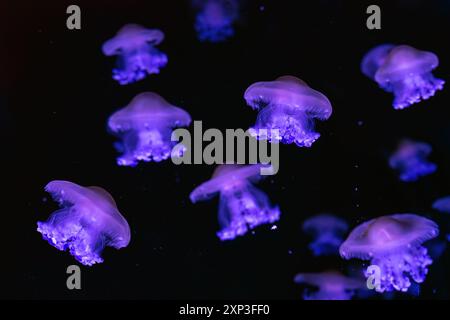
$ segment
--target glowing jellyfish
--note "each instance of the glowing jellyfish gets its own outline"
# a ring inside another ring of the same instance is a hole
[[[193,5],[198,11],[195,22],[195,28],[200,41],[217,42],[221,42],[226,40],[234,35],[234,29],[233,25],[238,17],[238,2],[235,0],[195,0]]]
[[[109,118],[108,127],[112,133],[120,138],[121,142],[116,144],[116,148],[123,153],[117,160],[118,165],[127,166],[135,166],[138,161],[153,161],[158,162],[167,159],[176,143],[171,138],[173,128],[189,126],[191,119],[190,115],[182,109],[170,104],[163,98],[157,94],[152,92],[146,92],[135,96],[128,106],[116,112]],[[180,150],[181,157],[183,150]]]
[[[436,210],[442,212],[446,213],[450,213],[450,196],[446,196],[438,199],[434,202],[432,207]]]
[[[378,83],[381,88],[388,92],[392,92],[394,95],[393,107],[396,109],[402,109],[408,107],[413,104],[419,102],[423,99],[427,99],[433,96],[437,90],[442,90],[444,85],[445,81],[435,78],[431,72],[438,66],[439,62],[438,58],[433,52],[421,51],[406,45],[393,46],[395,45],[385,44],[376,47],[370,50],[364,57],[361,64],[362,72],[367,76]]]
[[[342,219],[330,214],[320,214],[307,219],[303,224],[303,230],[307,233],[311,235],[314,239],[309,246],[315,256],[338,254],[339,248],[344,239],[345,234],[348,230],[348,224]]]
[[[364,282],[359,279],[348,277],[336,271],[332,270],[333,271],[327,271],[320,273],[300,273],[295,276],[294,281],[299,284],[315,287],[315,290],[305,288],[303,295],[303,300],[350,300],[355,293],[355,291],[364,287]]]
[[[440,233],[437,224],[430,220],[414,214],[394,214],[373,219],[358,226],[352,231],[340,248],[340,255],[346,259],[357,258],[363,260],[370,260],[370,264],[377,267],[380,272],[379,284],[374,289],[379,292],[396,290],[406,292],[411,285],[411,279],[418,283],[422,283],[425,279],[428,272],[428,267],[433,262],[426,249],[422,244],[428,240],[435,238]],[[369,277],[374,274],[365,270],[365,276]]]
[[[255,228],[260,225],[273,223],[279,220],[280,212],[278,207],[271,207],[270,203],[266,194],[254,187],[252,183],[261,178],[260,173],[261,165],[233,165],[221,165],[217,167],[211,179],[197,187],[190,195],[190,199],[194,203],[212,198],[218,193],[220,194],[220,200],[218,218],[221,229],[216,235],[222,240],[230,240],[243,235],[250,230]]]
[[[267,139],[272,142],[280,141],[289,144],[294,142],[301,147],[310,147],[321,135],[314,131],[314,119],[325,120],[329,118],[332,112],[332,107],[329,100],[321,93],[312,89],[304,81],[292,76],[282,76],[274,81],[266,82],[258,82],[251,85],[245,92],[244,97],[249,106],[259,111],[255,126],[249,130],[250,134],[258,139]]]
[[[391,156],[389,159],[389,163],[390,167],[398,172],[400,180],[407,182],[412,182],[416,181],[421,177],[434,173],[437,169],[436,164],[429,162],[427,159],[432,150],[430,144],[408,140],[402,140],[397,149]]]
[[[113,71],[113,78],[123,85],[142,80],[148,74],[155,74],[159,73],[160,69],[166,65],[168,61],[167,56],[155,47],[164,40],[164,33],[157,29],[148,29],[136,24],[127,24],[120,29],[116,36],[104,43],[102,49],[103,53],[107,56],[118,55],[116,67]]]
[[[68,250],[81,264],[89,266],[103,262],[101,254],[106,245],[118,249],[126,247],[130,241],[130,230],[127,222],[118,210],[115,202],[110,194],[105,190],[99,187],[84,187],[71,182],[54,180],[46,185],[45,190],[52,195],[53,199],[59,203],[62,208],[52,213],[47,222],[37,222],[38,230],[51,245],[62,251]]]

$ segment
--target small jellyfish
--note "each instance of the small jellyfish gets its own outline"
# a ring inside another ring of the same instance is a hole
[[[138,161],[153,161],[158,162],[167,159],[170,155],[172,149],[177,142],[171,141],[172,129],[179,127],[189,126],[191,119],[190,115],[182,109],[170,104],[163,98],[157,94],[152,92],[144,92],[134,97],[133,99],[127,106],[111,115],[108,121],[108,128],[112,133],[120,138],[121,142],[115,144],[118,151],[123,153],[117,160],[117,164],[123,166],[133,166],[137,165]],[[180,150],[180,157],[184,151]]]
[[[450,196],[446,196],[438,199],[434,202],[432,207],[436,210],[445,213],[450,213]]]
[[[398,172],[400,180],[406,182],[412,182],[416,181],[421,177],[432,174],[437,170],[436,164],[428,161],[427,158],[432,150],[430,145],[426,143],[413,141],[405,139],[401,141],[396,151],[391,156],[389,159],[389,163],[390,167]]]
[[[303,231],[311,235],[315,239],[310,243],[309,247],[315,256],[339,254],[339,247],[343,241],[345,235],[348,230],[348,224],[342,219],[330,214],[320,214],[307,219],[303,224]]]
[[[233,25],[238,17],[238,4],[236,0],[195,0],[193,4],[196,8],[198,12],[195,21],[195,28],[200,41],[205,41],[214,43],[218,42],[222,42],[233,36],[235,31]]]
[[[212,198],[218,193],[220,194],[220,200],[218,218],[221,229],[217,234],[220,240],[231,240],[246,233],[260,225],[273,223],[279,220],[280,212],[278,207],[271,207],[270,203],[266,194],[254,187],[252,183],[261,178],[260,173],[261,165],[221,165],[216,168],[211,179],[197,187],[190,195],[190,199],[194,203]]]
[[[113,71],[113,78],[122,85],[127,84],[141,80],[148,74],[155,74],[159,73],[160,69],[166,65],[169,60],[166,55],[155,47],[162,42],[164,38],[164,33],[157,29],[148,29],[136,24],[127,24],[120,29],[116,36],[104,43],[102,49],[103,53],[107,56],[118,55],[116,67]]]
[[[331,116],[332,110],[332,106],[326,96],[319,92],[312,89],[303,81],[293,76],[282,76],[274,81],[266,82],[258,82],[251,85],[245,92],[244,97],[249,106],[259,111],[255,126],[249,129],[250,134],[258,139],[267,139],[271,142],[275,142],[280,141],[287,144],[294,143],[301,147],[310,147],[321,135],[314,131],[314,119],[325,120]]]
[[[411,279],[418,283],[422,283],[425,279],[428,272],[428,267],[433,262],[429,255],[427,249],[421,244],[436,237],[439,233],[438,225],[430,220],[414,214],[394,214],[373,219],[358,226],[352,231],[340,248],[340,255],[345,259],[357,258],[363,260],[370,260],[370,264],[377,267],[380,271],[379,285],[374,288],[378,292],[389,292],[394,290],[406,292],[411,285]],[[369,277],[373,274],[365,271],[365,277]]]
[[[68,250],[75,259],[84,265],[90,266],[94,264],[103,262],[101,254],[105,245],[118,249],[126,247],[130,241],[130,231],[128,223],[118,210],[115,201],[107,191],[99,187],[84,187],[71,182],[54,180],[46,185],[45,190],[52,195],[53,199],[58,202],[62,209],[53,212],[46,222],[38,222],[38,232],[53,246],[62,251]]]
[[[393,108],[398,109],[403,109],[415,103],[419,102],[423,99],[427,99],[433,96],[437,90],[442,90],[444,85],[445,81],[434,77],[431,72],[438,66],[439,62],[438,58],[433,52],[421,51],[406,45],[395,46],[390,44],[384,44],[371,49],[364,57],[361,64],[361,71],[368,77],[377,82],[380,87],[386,91],[394,94]]]
[[[351,300],[357,290],[364,287],[364,282],[359,279],[346,276],[337,271],[332,270],[319,273],[300,273],[295,276],[294,282],[305,285],[315,287],[317,290],[305,289],[303,293],[303,300]]]

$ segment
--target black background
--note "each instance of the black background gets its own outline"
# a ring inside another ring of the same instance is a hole
[[[386,42],[404,44],[435,52],[441,64],[433,74],[448,81],[450,72],[450,3],[446,1],[397,0],[381,2],[331,0],[311,1],[242,1],[234,39],[220,44],[199,43],[193,28],[193,14],[188,1],[20,1],[7,3],[1,14],[3,50],[1,56],[3,67],[0,92],[4,202],[2,234],[3,241],[1,297],[53,299],[65,298],[178,299],[228,298],[300,299],[302,289],[291,281],[297,272],[314,272],[332,268],[345,271],[349,263],[338,258],[314,258],[307,249],[308,239],[300,230],[302,220],[317,213],[331,212],[345,218],[352,227],[369,218],[400,212],[412,212],[430,217],[439,223],[443,232],[447,227],[445,217],[429,209],[434,199],[450,193],[450,161],[449,84],[433,98],[397,112],[390,106],[393,97],[361,74],[359,67],[362,56],[373,46]],[[276,232],[268,226],[259,227],[255,233],[222,244],[216,237],[218,199],[193,205],[187,197],[193,188],[209,178],[214,168],[206,165],[176,166],[170,162],[142,164],[135,168],[117,167],[113,139],[106,131],[107,117],[142,91],[155,91],[172,103],[186,109],[194,120],[202,120],[204,128],[247,128],[254,123],[256,113],[244,104],[243,93],[250,84],[288,74],[297,76],[328,96],[335,110],[329,120],[316,126],[322,137],[309,149],[284,144],[280,148],[280,172],[258,185],[283,212]],[[119,251],[105,248],[103,264],[82,268],[82,291],[69,291],[66,287],[66,267],[77,262],[67,253],[59,252],[44,241],[36,230],[36,221],[46,219],[57,206],[51,201],[42,201],[47,195],[42,188],[53,179],[69,180],[82,185],[100,185],[112,194],[131,227],[132,239],[128,248]],[[102,56],[101,45],[127,23],[137,23],[164,31],[166,38],[159,48],[169,56],[169,63],[161,72],[135,84],[120,86],[110,78],[115,59]],[[387,165],[387,157],[403,137],[429,142],[434,147],[430,159],[439,165],[438,172],[415,183],[401,183]],[[419,298],[449,298],[448,252],[431,266]],[[66,29],[66,7],[77,3],[82,9],[82,30],[72,31]],[[366,28],[367,4],[379,4],[382,9],[382,30],[371,31]],[[396,298],[411,298],[405,294]]]

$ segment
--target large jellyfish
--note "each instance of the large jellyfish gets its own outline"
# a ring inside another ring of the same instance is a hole
[[[123,153],[117,160],[118,165],[127,166],[135,166],[138,161],[153,161],[158,162],[166,159],[170,156],[172,148],[175,146],[176,142],[171,141],[172,129],[178,127],[189,126],[191,119],[190,115],[182,109],[170,104],[163,98],[157,94],[152,92],[144,92],[134,97],[132,101],[127,106],[113,114],[109,119],[108,126],[112,133],[120,138],[121,142],[116,144],[117,149]]]
[[[396,151],[391,156],[389,159],[389,163],[390,167],[398,172],[400,180],[406,182],[412,182],[416,181],[421,177],[434,173],[437,169],[436,164],[428,161],[427,158],[432,150],[430,145],[426,143],[413,141],[406,139],[401,141]]]
[[[107,56],[118,55],[116,67],[113,70],[113,78],[122,85],[127,84],[141,80],[148,74],[155,74],[159,73],[160,69],[166,65],[169,60],[166,55],[155,47],[162,42],[164,38],[164,33],[157,29],[148,29],[136,24],[127,24],[120,29],[116,36],[104,43],[102,47],[103,53]]]
[[[398,109],[403,109],[415,103],[419,102],[423,99],[427,99],[433,96],[437,90],[443,89],[445,81],[434,77],[431,72],[438,66],[439,62],[438,58],[433,52],[421,51],[410,46],[404,45],[395,46],[390,44],[384,44],[371,49],[364,57],[361,64],[361,69],[364,74],[376,82],[383,89],[394,94],[393,108]]]
[[[437,224],[430,220],[414,214],[394,214],[373,219],[358,226],[352,231],[340,248],[340,255],[346,259],[357,258],[363,260],[370,260],[370,265],[378,267],[379,273],[379,284],[374,288],[378,292],[389,292],[394,290],[406,292],[411,285],[411,279],[418,283],[422,283],[425,279],[428,272],[428,266],[432,264],[432,260],[428,254],[427,249],[421,244],[439,235],[439,230]],[[369,277],[373,275],[373,270],[366,270],[364,276]]]
[[[249,106],[259,111],[255,126],[248,131],[258,139],[267,139],[272,142],[278,141],[289,144],[294,142],[301,147],[310,147],[321,135],[314,131],[314,119],[325,120],[329,118],[332,112],[332,106],[326,96],[319,92],[312,89],[303,81],[293,76],[281,76],[274,81],[266,82],[258,82],[251,85],[245,92],[244,97]]]
[[[273,223],[278,220],[280,216],[280,212],[278,207],[271,207],[270,203],[266,195],[251,184],[263,176],[260,176],[261,165],[229,165],[221,165],[216,168],[211,179],[197,187],[190,195],[190,199],[194,203],[212,198],[218,193],[220,194],[220,200],[218,218],[221,229],[217,234],[220,240],[230,240],[243,235],[248,231],[255,228],[260,225]]]
[[[315,290],[305,288],[303,295],[303,300],[350,300],[355,293],[355,291],[364,287],[364,282],[359,279],[346,276],[337,271],[332,270],[319,273],[300,273],[295,276],[294,281],[299,284],[315,287]]]
[[[342,219],[330,214],[320,214],[307,219],[303,224],[303,230],[315,239],[310,243],[309,247],[315,256],[339,254],[339,247],[343,241],[345,235],[348,230],[348,224]]]
[[[128,223],[118,210],[115,202],[110,194],[105,190],[99,187],[84,187],[71,182],[55,180],[47,184],[45,188],[59,204],[62,208],[52,213],[47,222],[37,222],[38,230],[51,245],[62,251],[67,250],[81,263],[88,266],[103,262],[101,254],[105,245],[118,249],[126,247],[130,240],[130,231]]]
[[[238,2],[235,0],[193,0],[193,6],[198,10],[195,21],[195,28],[200,41],[217,42],[221,42],[226,40],[234,35],[234,29],[233,25],[238,17]]]

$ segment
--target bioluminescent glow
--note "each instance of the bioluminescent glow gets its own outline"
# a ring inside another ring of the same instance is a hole
[[[250,133],[258,139],[268,139],[272,142],[280,141],[287,144],[294,143],[301,147],[310,147],[321,135],[314,131],[314,119],[325,120],[331,116],[332,110],[331,104],[327,97],[321,93],[312,89],[304,82],[298,78],[291,76],[282,76],[274,81],[266,82],[258,82],[251,85],[245,92],[244,97],[248,105],[254,109],[259,111],[255,126],[250,129]],[[279,130],[279,134],[274,137],[269,129],[275,129]]]
[[[122,154],[117,160],[118,165],[125,166],[133,166],[137,165],[138,161],[153,161],[157,162],[168,159],[171,154],[172,149],[176,142],[171,141],[172,129],[179,127],[189,126],[191,119],[190,115],[182,109],[170,104],[158,94],[151,92],[146,92],[138,95],[124,108],[116,112],[109,118],[108,125],[109,130],[115,135],[120,138],[120,142],[116,144],[116,147]]]
[[[378,267],[380,271],[380,284],[374,289],[379,292],[399,291],[406,292],[411,285],[411,279],[420,284],[424,281],[428,272],[428,267],[433,262],[426,249],[422,244],[428,240],[435,238],[440,233],[437,224],[430,220],[414,214],[394,214],[373,219],[358,226],[352,231],[340,248],[340,255],[345,259],[357,258],[363,260],[370,260],[370,264]],[[365,271],[366,278],[372,275]]]
[[[101,254],[105,246],[109,246],[118,249],[126,247],[130,241],[130,229],[128,223],[118,210],[115,202],[110,194],[105,190],[99,187],[83,187],[72,182],[55,180],[49,183],[45,188],[60,205],[61,209],[52,213],[47,222],[38,222],[38,230],[51,245],[62,251],[68,250],[75,259],[84,265],[90,266],[94,264],[103,262]]]
[[[148,29],[136,24],[127,24],[120,29],[116,36],[104,43],[102,49],[103,53],[107,56],[117,56],[116,68],[113,69],[113,78],[122,85],[128,84],[134,82],[144,79],[147,75],[159,73],[160,69],[166,65],[168,61],[167,55],[155,48],[164,40],[164,33],[157,29]]]
[[[273,223],[280,219],[280,211],[278,207],[271,207],[267,195],[253,186],[252,182],[256,181],[262,177],[260,174],[261,165],[229,165],[221,165],[216,168],[211,179],[197,187],[190,195],[190,199],[194,203],[212,198],[219,193],[220,199],[218,218],[221,229],[216,235],[222,240],[231,240],[246,233],[260,225]]]

